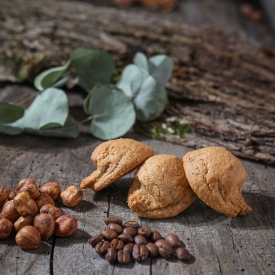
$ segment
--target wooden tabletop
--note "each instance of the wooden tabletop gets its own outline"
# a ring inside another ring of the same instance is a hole
[[[80,205],[71,209],[64,207],[59,200],[58,204],[64,213],[69,214],[78,219],[78,230],[74,236],[66,238],[52,237],[47,241],[43,241],[36,250],[24,251],[17,246],[14,239],[14,234],[7,239],[0,241],[0,274],[131,274],[249,274],[275,274],[275,187],[274,183],[275,175],[275,168],[267,165],[241,159],[247,171],[247,177],[244,184],[243,193],[245,200],[252,208],[253,212],[245,216],[233,218],[227,217],[214,211],[198,199],[187,209],[174,218],[155,220],[140,218],[133,214],[127,205],[127,193],[133,178],[133,172],[108,187],[97,193],[89,189],[84,191],[84,198]],[[76,139],[67,139],[43,137],[25,134],[14,136],[0,134],[0,163],[1,185],[12,188],[16,186],[20,179],[33,176],[39,186],[49,181],[59,181],[63,191],[70,184],[79,185],[82,178],[88,175],[97,168],[90,160],[91,153],[102,141],[93,138],[88,134],[82,134]],[[94,249],[87,242],[88,238],[97,234],[104,226],[103,219],[109,216],[116,216],[126,221],[136,219],[141,225],[150,227],[159,231],[164,235],[172,232],[177,234],[194,257],[194,261],[188,264],[175,259],[167,260],[160,258],[148,259],[143,263],[132,261],[127,267],[118,264],[112,265],[95,253]],[[179,145],[150,139],[134,133],[125,135],[153,147],[155,154],[168,153],[182,158],[185,153],[192,149]]]

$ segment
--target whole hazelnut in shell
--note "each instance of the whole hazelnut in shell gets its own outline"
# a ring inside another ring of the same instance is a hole
[[[26,191],[24,191],[19,193],[18,193],[14,199],[13,200],[14,205],[18,213],[23,217],[30,216],[34,217],[39,211],[39,210],[35,201],[31,198],[30,194]]]
[[[3,239],[8,238],[11,233],[13,229],[13,223],[9,220],[5,218],[0,218],[0,239]]]
[[[6,218],[12,222],[14,223],[20,216],[16,209],[12,200],[8,201],[6,201],[3,205],[1,211],[0,217],[5,218]]]
[[[54,232],[57,236],[62,237],[68,237],[74,235],[77,230],[78,223],[77,220],[69,215],[62,215],[62,216],[58,218],[55,222],[55,228]]]
[[[54,200],[58,199],[58,197],[59,197],[61,193],[61,189],[59,184],[56,182],[49,182],[45,184],[38,190],[42,193],[46,193]]]
[[[77,205],[82,201],[83,193],[82,189],[81,188],[77,186],[71,185],[65,190],[61,193],[61,198],[64,205],[68,207],[73,207]]]
[[[28,225],[32,225],[33,223],[33,217],[30,216],[24,217],[21,216],[21,218],[20,216],[16,222],[15,220],[14,227],[17,233],[21,228],[22,228]]]
[[[51,196],[46,193],[41,193],[37,199],[35,200],[37,201],[35,201],[39,209],[43,206],[47,204],[51,204],[51,205],[55,206],[55,202],[54,201],[51,197]]]
[[[34,249],[38,247],[41,241],[40,233],[38,231],[35,227],[28,225],[30,226],[26,226],[20,229],[15,238],[17,245],[23,249],[28,249],[26,250],[33,249]]]
[[[33,200],[37,199],[39,195],[39,191],[35,181],[33,178],[24,178],[26,179],[22,179],[18,184],[15,190],[16,194],[17,194],[23,191],[27,191],[30,195]]]
[[[58,208],[50,204],[45,204],[47,205],[43,205],[40,209],[40,213],[50,214],[53,218],[55,220],[61,216],[62,216],[62,211]]]
[[[2,186],[0,186],[0,207],[8,198],[9,194],[9,190],[6,188]]]
[[[55,222],[52,216],[49,214],[41,213],[43,214],[38,214],[34,219],[33,226],[38,230],[40,234],[42,239],[46,240],[49,238],[50,238],[54,231],[55,226]]]
[[[13,200],[16,195],[16,194],[13,190],[8,188],[9,193],[8,200]]]

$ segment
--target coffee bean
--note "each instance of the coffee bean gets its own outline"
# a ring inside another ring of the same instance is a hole
[[[132,252],[134,245],[133,243],[127,243],[129,244],[125,244],[123,248],[123,250],[125,250],[129,252],[131,255],[132,253]]]
[[[137,234],[137,229],[132,227],[126,227],[123,229],[123,233],[125,233],[129,234],[133,237],[135,237]]]
[[[129,221],[125,223],[124,226],[125,227],[131,227],[136,228],[136,229],[140,227],[139,223],[136,221]]]
[[[107,225],[111,223],[113,223],[121,225],[122,224],[122,220],[114,217],[109,217],[104,219],[104,223]]]
[[[165,240],[170,243],[172,247],[177,247],[181,246],[181,242],[177,235],[173,234],[168,234],[165,236]]]
[[[110,242],[108,241],[103,241],[105,242],[100,241],[102,242],[97,243],[95,247],[95,251],[100,255],[104,255],[106,253],[110,246]]]
[[[124,245],[124,242],[118,239],[113,239],[110,244],[110,247],[112,247],[117,250],[119,250],[123,249]]]
[[[152,231],[151,230],[149,227],[142,227],[138,229],[138,234],[143,236],[147,238],[148,237],[150,236]]]
[[[157,241],[156,240],[155,244],[158,248],[159,253],[162,257],[166,259],[171,258],[173,253],[173,249],[169,242],[168,242],[165,240],[162,239]]]
[[[134,238],[135,245],[136,244],[138,244],[143,245],[144,243],[144,245],[147,244],[147,240],[144,236],[140,235],[136,235]]]
[[[107,227],[109,229],[114,231],[118,234],[121,234],[123,230],[122,226],[118,224],[113,223],[109,223]]]
[[[189,252],[186,248],[181,247],[176,250],[176,255],[179,260],[185,261],[189,261],[191,258],[191,256]]]
[[[148,257],[149,256],[149,252],[146,246],[147,245],[143,245],[135,244],[133,248],[132,255],[135,260],[139,262],[145,261]]]
[[[102,229],[100,233],[104,236],[105,239],[110,241],[118,237],[118,234],[114,231],[110,229],[106,228],[105,228],[103,229]]]
[[[158,247],[153,243],[150,242],[146,244],[146,246],[149,252],[149,255],[152,257],[157,257],[159,254]]]
[[[123,250],[119,250],[117,254],[117,259],[119,264],[127,264],[129,263],[131,259],[131,255],[130,255],[129,251]]]
[[[108,248],[106,255],[105,253],[105,258],[108,262],[113,263],[115,262],[117,257],[117,253],[115,249],[113,248]]]
[[[93,237],[88,240],[88,243],[94,247],[95,247],[95,246],[98,242],[102,241],[103,237],[103,235],[101,234],[99,234]]]
[[[132,243],[133,241],[133,237],[129,234],[125,233],[121,233],[123,234],[120,234],[117,238],[124,242],[125,243]]]
[[[158,240],[163,239],[163,238],[159,232],[157,231],[152,231],[151,235],[150,236],[150,237],[154,243],[155,242]]]

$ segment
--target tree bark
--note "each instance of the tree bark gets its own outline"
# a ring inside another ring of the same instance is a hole
[[[118,68],[123,68],[138,50],[148,55],[163,53],[172,57],[175,63],[173,76],[167,87],[169,94],[169,103],[163,115],[156,121],[149,123],[137,123],[135,129],[150,136],[160,124],[168,124],[172,120],[178,120],[192,126],[189,132],[183,137],[176,134],[165,134],[158,136],[163,139],[196,148],[213,145],[226,147],[236,155],[275,164],[275,49],[265,47],[261,48],[212,28],[195,29],[181,25],[179,21],[163,20],[160,14],[151,16],[108,8],[97,7],[84,3],[48,0],[46,4],[41,0],[34,1],[20,0],[2,0],[0,15],[0,81],[20,82],[33,80],[34,76],[44,69],[64,63],[73,49],[77,47],[106,50],[112,54]]]

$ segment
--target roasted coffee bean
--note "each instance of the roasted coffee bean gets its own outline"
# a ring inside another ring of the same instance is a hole
[[[151,235],[150,236],[151,240],[154,242],[159,241],[157,240],[163,239],[163,238],[159,232],[157,231],[152,231]]]
[[[118,224],[113,223],[109,223],[107,227],[109,229],[114,231],[118,234],[121,234],[123,230],[122,226]]]
[[[121,240],[125,243],[132,243],[133,241],[133,237],[129,234],[125,233],[121,233],[123,234],[120,234],[117,238]]]
[[[166,259],[171,258],[173,253],[173,249],[169,242],[165,241],[167,240],[162,239],[157,241],[156,240],[155,244],[158,248],[159,253],[162,257]]]
[[[157,257],[159,254],[158,247],[153,243],[150,242],[146,244],[146,246],[149,252],[149,255],[152,257]]]
[[[151,230],[149,227],[142,227],[138,229],[138,234],[143,236],[147,238],[148,237],[150,236],[152,231]]]
[[[177,235],[173,234],[168,234],[165,236],[165,240],[170,243],[172,247],[177,247],[181,246],[181,242]]]
[[[133,237],[135,237],[137,234],[137,229],[132,227],[126,227],[123,229],[123,233],[125,233],[129,234]]]
[[[110,247],[112,247],[117,250],[122,250],[124,246],[124,242],[118,239],[113,239],[110,244]]]
[[[136,228],[136,229],[140,227],[139,223],[136,221],[129,221],[125,223],[124,226],[125,227],[131,227]]]
[[[148,257],[149,256],[149,252],[146,246],[147,245],[143,245],[135,244],[133,248],[132,255],[135,260],[139,262],[145,261]]]
[[[106,255],[105,253],[105,258],[108,262],[113,263],[116,261],[117,257],[117,251],[113,248],[108,248]]]
[[[107,225],[111,223],[113,223],[117,224],[122,225],[122,220],[114,217],[109,217],[104,219],[104,223]]]
[[[110,242],[108,241],[103,241],[105,242],[100,241],[102,242],[97,243],[95,247],[95,251],[100,255],[104,255],[110,247]]]
[[[125,250],[129,252],[131,255],[132,253],[132,252],[134,245],[133,243],[127,243],[129,244],[125,244],[123,248],[123,250]]]
[[[100,233],[102,234],[105,239],[110,241],[118,237],[118,234],[114,231],[110,229],[106,228],[103,228],[105,229],[102,229]]]
[[[103,235],[101,234],[99,234],[93,237],[88,240],[88,243],[94,247],[95,247],[95,245],[101,241],[102,241],[103,237]]]
[[[144,236],[140,235],[136,235],[134,238],[135,245],[136,244],[138,244],[143,245],[144,243],[144,245],[147,244],[148,241],[147,240]]]
[[[186,248],[181,247],[176,250],[176,255],[179,260],[185,261],[189,261],[191,258],[191,256],[189,252]]]
[[[123,250],[119,250],[117,254],[117,260],[119,264],[127,264],[129,263],[131,259],[131,255],[130,255],[129,251]]]

